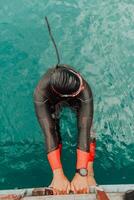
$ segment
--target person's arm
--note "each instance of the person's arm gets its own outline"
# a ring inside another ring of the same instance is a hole
[[[55,130],[55,122],[51,114],[51,104],[47,96],[47,92],[49,81],[49,73],[46,73],[39,82],[37,86],[34,91],[34,104],[37,117],[40,124],[42,128],[43,132],[45,136],[46,142],[46,147],[48,159],[51,167],[54,172],[55,169],[62,168],[60,157],[59,140]]]
[[[90,130],[92,125],[93,115],[93,97],[91,89],[87,83],[85,81],[84,84],[84,89],[77,98],[79,99],[80,105],[78,112],[78,130],[79,134],[78,139],[77,156],[77,163],[76,168],[78,169],[83,168],[87,168],[88,160],[89,162],[89,151],[90,145],[89,147]]]
[[[77,168],[83,168],[83,167],[88,169],[88,185],[96,185],[96,182],[94,178],[94,172],[93,165],[95,157],[96,141],[95,135],[91,130],[92,123],[93,119],[93,97],[91,89],[87,83],[85,84],[85,88],[83,91],[80,98],[81,102],[80,116],[78,117],[79,119],[79,124],[80,128],[79,131],[80,131],[79,135],[79,139],[78,148],[82,150],[80,156],[78,153],[77,158]],[[85,154],[85,162],[81,161],[81,157],[83,157],[84,159],[84,157],[83,155]],[[81,164],[82,162],[83,164]],[[84,164],[84,166],[82,165]],[[88,153],[85,153],[86,152]]]
[[[86,82],[84,84],[84,88],[78,96],[77,99],[79,102],[79,106],[77,110],[78,132],[78,138],[77,155],[77,159],[76,168],[77,170],[75,175],[71,183],[71,190],[75,192],[76,193],[87,193],[89,192],[89,188],[88,175],[81,174],[83,170],[81,169],[88,169],[83,171],[86,172],[88,172],[89,152],[89,143],[90,131],[92,123],[93,115],[93,99],[92,92],[90,88]]]
[[[45,135],[46,141],[47,150],[47,154],[50,165],[53,172],[53,179],[50,185],[53,189],[54,194],[65,194],[69,193],[70,189],[70,183],[64,174],[60,158],[60,147],[59,136],[56,131],[56,122],[52,114],[52,106],[53,106],[47,96],[49,80],[49,76],[47,75],[45,75],[41,81],[40,81],[35,90],[34,95],[34,103],[37,117],[40,124],[42,128]]]

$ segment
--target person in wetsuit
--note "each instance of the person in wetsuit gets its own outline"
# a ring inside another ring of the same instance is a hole
[[[51,168],[53,172],[53,179],[51,185],[53,187],[55,194],[64,194],[69,193],[70,190],[76,193],[87,193],[89,185],[96,185],[96,183],[93,174],[93,163],[95,155],[95,137],[94,139],[90,137],[91,128],[93,119],[93,97],[91,88],[81,75],[68,65],[60,64],[48,70],[42,77],[34,91],[34,102],[36,114],[45,136],[47,155]],[[76,173],[73,179],[70,183],[64,174],[60,157],[61,154],[62,144],[60,129],[59,124],[59,114],[61,106],[69,106],[77,113],[78,135],[77,150],[77,154]]]

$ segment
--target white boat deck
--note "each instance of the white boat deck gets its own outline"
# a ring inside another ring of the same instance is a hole
[[[31,192],[33,189],[32,187],[31,189],[27,189],[9,190],[0,190],[0,195],[3,194],[18,194],[22,195],[27,193],[28,196],[22,198],[21,200],[96,200],[96,195],[94,189],[95,188],[90,188],[91,193],[89,194],[79,194],[75,195],[75,194],[64,195],[60,195],[54,196],[56,195],[44,196],[31,196]],[[130,184],[128,185],[101,185],[100,187],[104,189],[104,190],[107,194],[110,200],[122,200],[123,198],[124,193],[129,190],[134,190],[134,184]]]
[[[53,196],[39,197],[35,196],[37,197],[26,197],[22,199],[24,200],[96,200],[96,195],[94,194],[80,195],[80,194],[78,195],[65,195]],[[123,198],[123,193],[107,193],[108,196],[110,200],[122,200]]]

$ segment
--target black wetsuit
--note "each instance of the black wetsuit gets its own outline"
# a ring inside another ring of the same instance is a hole
[[[34,103],[37,116],[40,124],[46,137],[47,153],[49,153],[53,151],[58,148],[59,144],[62,143],[59,128],[59,111],[61,106],[65,106],[67,105],[74,109],[77,113],[78,135],[78,146],[77,148],[83,151],[88,152],[89,152],[90,128],[91,129],[92,122],[93,116],[93,98],[91,89],[86,81],[82,78],[84,84],[84,88],[77,96],[73,97],[62,97],[55,93],[53,89],[51,88],[50,83],[50,78],[55,68],[53,68],[48,70],[48,72],[43,75],[36,88],[35,87],[34,96]]]

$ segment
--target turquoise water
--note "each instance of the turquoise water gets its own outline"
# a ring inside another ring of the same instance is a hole
[[[46,28],[44,25],[44,15],[48,16],[54,35],[58,45],[62,62],[74,66],[85,78],[91,86],[94,94],[94,127],[97,137],[97,152],[95,164],[95,173],[96,179],[99,184],[134,183],[134,122],[134,59],[134,1],[130,0],[44,0],[0,0],[0,105],[0,189],[29,187],[49,185],[52,175],[45,152],[43,135],[38,123],[34,112],[33,99],[33,91],[42,74],[46,72],[56,61],[55,53]],[[71,179],[74,173],[75,167],[75,154],[77,133],[76,126],[76,116],[66,107],[61,114],[61,128],[63,140],[63,150],[64,158],[62,158],[65,172],[67,176]]]

